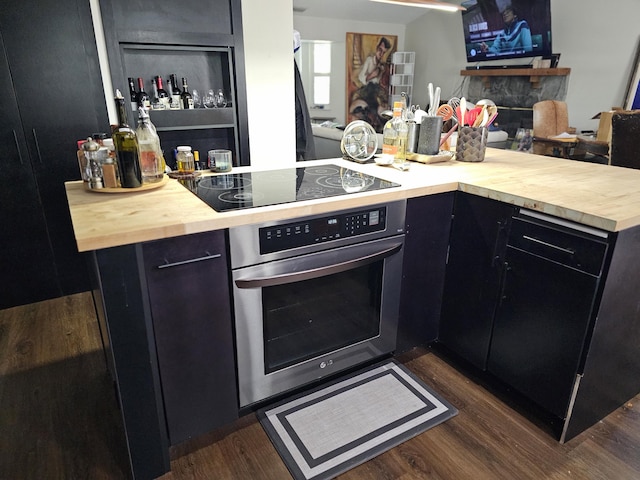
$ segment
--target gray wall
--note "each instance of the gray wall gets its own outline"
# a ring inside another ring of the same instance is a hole
[[[597,121],[590,118],[597,112],[622,105],[640,35],[640,30],[637,25],[640,14],[640,0],[618,0],[607,2],[600,0],[552,0],[552,32],[554,52],[561,53],[560,66],[571,68],[567,97],[570,125],[580,130],[597,129]],[[438,12],[428,12],[404,27],[404,51],[416,51],[416,71],[414,81],[413,103],[424,105],[428,104],[427,85],[430,81],[441,87],[443,99],[463,92],[463,77],[458,73],[467,66],[460,13],[450,14]],[[299,16],[294,14],[294,27],[303,33],[303,39],[322,39],[322,32],[330,32],[332,39],[344,42],[346,31],[359,31],[373,33],[392,33],[401,30],[403,26],[392,24],[369,24]]]

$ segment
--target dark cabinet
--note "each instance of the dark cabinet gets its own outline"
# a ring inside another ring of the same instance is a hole
[[[397,344],[397,352],[403,352],[417,346],[429,343],[437,338],[447,251],[454,197],[454,192],[440,194],[408,199],[406,211],[406,228],[401,296]]]
[[[225,234],[222,230],[146,243],[142,247],[157,351],[160,376],[170,443],[176,444],[230,422],[238,417],[238,404],[236,378]]]
[[[119,89],[128,97],[127,78],[143,78],[147,92],[151,95],[153,77],[159,76],[167,80],[170,74],[176,74],[179,82],[183,76],[187,81],[191,93],[197,90],[200,98],[210,90],[222,90],[228,102],[224,108],[204,108],[201,104],[192,110],[151,110],[150,116],[158,131],[167,162],[170,166],[174,166],[173,150],[179,145],[187,145],[200,152],[202,158],[206,158],[206,152],[212,148],[232,149],[235,165],[250,165],[247,128],[247,113],[244,76],[240,0],[229,0],[172,2],[168,0],[158,2],[144,1],[132,3],[124,0],[106,0],[100,2],[103,20],[113,87]],[[137,118],[137,113],[129,110],[130,124]]]
[[[593,315],[601,273],[608,247],[606,233],[595,235],[570,229],[522,213],[513,221],[504,262],[504,277],[494,323],[487,370],[559,418],[565,418],[589,331],[594,320]]]
[[[482,370],[486,369],[486,364],[496,303],[498,298],[507,230],[511,218],[515,210],[514,206],[489,199],[458,192],[456,195],[446,271],[442,310],[438,341],[463,358]]]
[[[5,2],[0,9],[0,42],[2,47],[0,70],[0,86],[2,90],[0,129],[0,143],[3,152],[1,190],[2,202],[0,220],[3,226],[1,237],[4,252],[1,271],[3,288],[0,309],[90,289],[83,259],[77,251],[66,201],[64,181],[80,179],[76,156],[76,141],[108,127],[89,2],[80,0],[64,0],[55,3],[30,0],[15,5]]]

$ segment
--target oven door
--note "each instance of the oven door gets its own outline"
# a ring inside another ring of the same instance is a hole
[[[404,234],[393,237],[324,251],[235,270],[233,274],[240,405],[245,406],[388,353],[395,349],[398,317]]]

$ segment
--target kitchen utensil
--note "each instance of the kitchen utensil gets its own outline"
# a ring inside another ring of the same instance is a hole
[[[452,118],[453,118],[454,114],[454,109],[448,104],[444,104],[440,106],[439,105],[437,112],[436,112],[439,116],[443,117],[443,121],[447,121]]]
[[[432,97],[430,97],[430,102],[429,113],[432,117],[437,115],[437,111],[439,107],[440,101],[441,89],[440,87],[436,87],[435,92],[434,92]]]
[[[414,119],[417,124],[419,124],[421,123],[423,118],[429,115],[428,114],[426,111],[425,111],[421,109],[417,109],[414,114]]]
[[[440,147],[445,144],[445,143],[448,139],[454,132],[457,128],[458,127],[458,123],[457,123],[453,125],[453,126],[442,138],[440,143]]]
[[[459,119],[460,124],[464,127],[466,125],[467,103],[465,97],[460,98]]]
[[[431,82],[428,84],[429,102],[429,107],[428,111],[429,115],[433,115],[434,95],[434,88],[432,83]]]

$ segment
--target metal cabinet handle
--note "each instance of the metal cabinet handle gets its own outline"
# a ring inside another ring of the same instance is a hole
[[[499,305],[502,305],[502,302],[507,299],[506,293],[507,275],[512,269],[508,262],[505,261],[503,265],[503,270],[501,278],[500,294],[499,301]]]
[[[35,127],[32,131],[34,139],[36,149],[39,161],[39,163],[43,163],[41,152],[40,150],[36,132]]]
[[[492,260],[492,266],[495,266],[500,259],[500,257],[498,254],[498,249],[500,242],[501,236],[506,226],[506,222],[497,221],[498,229],[496,233],[496,238],[493,251]]]
[[[204,256],[190,259],[176,262],[169,262],[166,258],[164,264],[159,265],[155,268],[161,269],[174,267],[198,262],[203,261],[215,259],[221,257],[221,254],[211,254],[208,252],[204,252],[208,255]]]
[[[20,148],[16,131],[14,130],[16,129],[12,129],[12,131],[16,148],[21,165],[22,164],[24,164],[23,159]]]
[[[376,262],[397,253],[403,247],[400,243],[380,251],[364,256],[339,263],[321,267],[279,275],[244,279],[237,279],[235,282],[237,287],[246,289],[287,284],[339,273]]]
[[[523,234],[523,238],[530,241],[561,251],[568,254],[573,255],[575,254],[575,250],[568,248],[561,247],[532,237]]]

